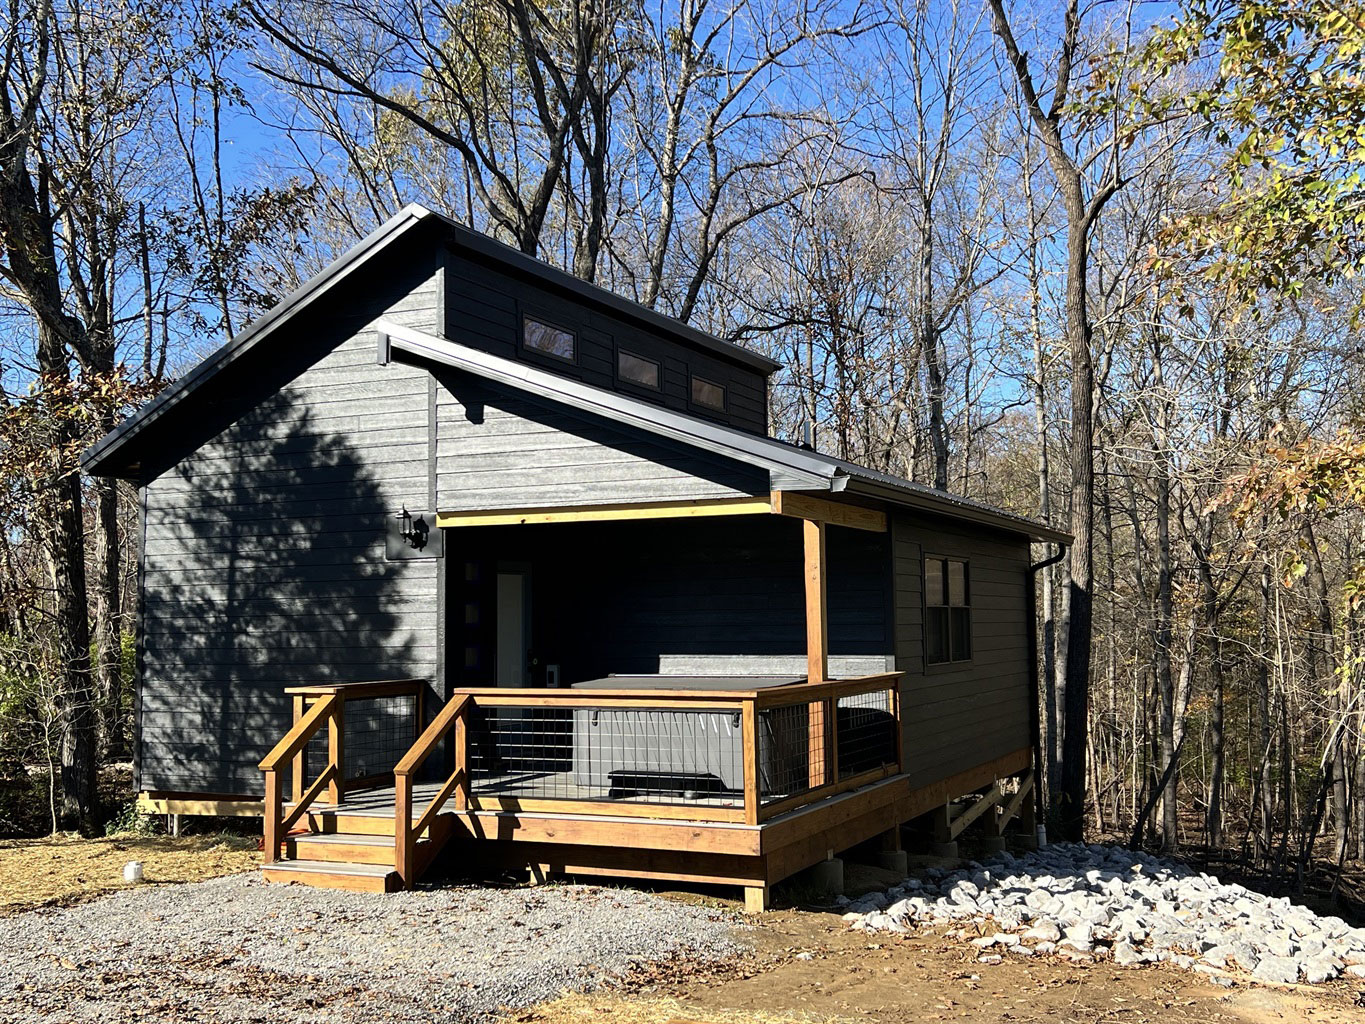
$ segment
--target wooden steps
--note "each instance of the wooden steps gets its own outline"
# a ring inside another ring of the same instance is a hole
[[[305,835],[291,836],[283,845],[286,856],[291,860],[395,866],[395,853],[394,840],[391,836],[338,833],[312,833]]]
[[[308,860],[285,860],[261,866],[262,875],[269,882],[303,884],[316,887],[380,893],[393,892],[403,888],[401,878],[391,865],[329,862]]]
[[[373,892],[390,892],[403,889],[403,881],[396,868],[395,816],[391,798],[360,794],[339,805],[313,805],[299,821],[307,824],[307,830],[284,837],[280,844],[280,859],[262,866],[262,877],[271,882],[303,884],[320,887]],[[420,878],[455,832],[453,818],[442,814],[416,843],[414,851],[415,878]]]

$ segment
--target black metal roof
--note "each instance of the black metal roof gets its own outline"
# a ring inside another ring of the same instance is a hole
[[[380,319],[375,329],[387,335],[392,356],[416,363],[425,360],[460,370],[499,384],[767,470],[774,489],[824,491],[861,496],[935,514],[945,515],[1049,543],[1070,544],[1070,535],[1033,520],[843,460],[586,384],[539,368],[465,346],[445,338]]]
[[[126,459],[125,452],[145,431],[229,365],[244,357],[285,323],[333,291],[384,249],[422,223],[437,224],[455,248],[483,258],[514,276],[529,277],[546,286],[571,294],[578,301],[601,307],[686,343],[768,375],[782,365],[771,359],[715,337],[550,266],[418,204],[409,204],[213,353],[91,447],[82,456],[82,470],[93,475],[112,474],[135,459]]]
[[[955,518],[1053,543],[1070,543],[1070,535],[1035,521],[823,454],[631,398],[452,342],[442,337],[380,321],[396,352],[458,368],[479,376],[769,470],[774,489],[830,491],[856,495]],[[776,362],[701,332],[534,259],[415,203],[395,215],[88,449],[82,457],[82,470],[93,475],[121,475],[137,463],[141,440],[168,412],[181,406],[224,369],[246,356],[289,320],[334,290],[388,246],[423,223],[436,223],[456,247],[483,257],[508,272],[530,277],[685,342],[768,374],[780,367]]]

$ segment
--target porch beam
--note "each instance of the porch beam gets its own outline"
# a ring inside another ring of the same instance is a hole
[[[668,502],[641,502],[553,507],[549,508],[441,512],[437,514],[437,526],[443,528],[478,526],[527,525],[550,523],[688,518],[758,514],[771,514],[773,510],[770,494],[728,499],[698,499]]]
[[[771,507],[775,514],[822,522],[832,525],[874,532],[887,532],[887,515],[881,511],[795,492],[778,490],[771,493]]]

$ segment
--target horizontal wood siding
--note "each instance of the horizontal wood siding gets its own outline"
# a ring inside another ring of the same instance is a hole
[[[946,520],[894,512],[891,518],[893,558],[897,668],[907,671],[903,681],[902,702],[905,764],[914,788],[927,785],[1031,745],[1028,650],[1027,591],[1028,541]],[[961,664],[925,666],[923,642],[923,557],[926,553],[963,558],[970,562],[973,660]]]
[[[539,282],[513,278],[464,256],[451,253],[447,281],[447,338],[510,359],[521,360],[604,389],[617,391],[673,409],[686,411],[758,434],[767,433],[766,377],[761,373],[708,352],[656,334],[624,319],[552,292]],[[520,348],[522,317],[534,317],[577,333],[577,361],[572,364]],[[621,349],[660,363],[661,388],[657,391],[617,379],[617,351]],[[695,374],[726,387],[726,408],[723,413],[691,405],[690,378]]]
[[[491,579],[500,565],[521,566],[530,571],[533,647],[540,664],[559,664],[565,684],[616,674],[787,674],[806,675],[802,537],[799,521],[773,516],[737,517],[454,529],[447,532],[447,556],[463,578],[485,581],[482,594],[471,592],[467,644],[488,650],[492,643]],[[834,666],[852,660],[872,671],[884,670],[892,655],[887,566],[888,535],[831,527],[828,534],[830,643]],[[492,664],[473,657],[465,685],[488,685]]]
[[[541,507],[545,506],[726,498],[763,493],[769,489],[767,475],[758,470],[543,401],[478,382],[462,374],[438,370],[436,487],[438,511]]]
[[[257,764],[289,726],[290,709],[282,688],[302,682],[433,676],[436,668],[437,564],[434,560],[385,561],[385,520],[404,506],[417,511],[429,508],[431,381],[425,370],[403,365],[378,366],[372,321],[381,315],[425,330],[440,330],[443,295],[434,241],[418,237],[371,276],[354,301],[295,322],[270,344],[281,354],[278,368],[248,382],[240,411],[208,409],[231,420],[194,451],[167,453],[163,470],[144,486],[146,524],[139,786],[145,789],[258,794],[263,786]]]

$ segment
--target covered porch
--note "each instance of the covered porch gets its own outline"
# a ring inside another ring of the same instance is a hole
[[[810,839],[826,827],[817,819],[793,832],[789,818],[896,778],[901,770],[900,695],[890,636],[890,579],[885,516],[869,508],[776,493],[754,501],[445,515],[447,680],[456,681],[434,714],[422,712],[433,696],[412,681],[295,688],[295,725],[265,761],[267,851],[285,850],[291,828],[332,835],[379,828],[392,837],[392,885],[411,885],[440,847],[457,840],[482,841],[483,853],[529,865],[609,874],[739,882],[761,903],[771,882],[864,838],[852,820],[824,847]],[[374,774],[378,733],[387,734],[390,771]],[[806,843],[800,856],[775,857],[774,839]],[[368,752],[363,771],[353,762],[358,743]],[[892,788],[877,803],[895,802]]]

